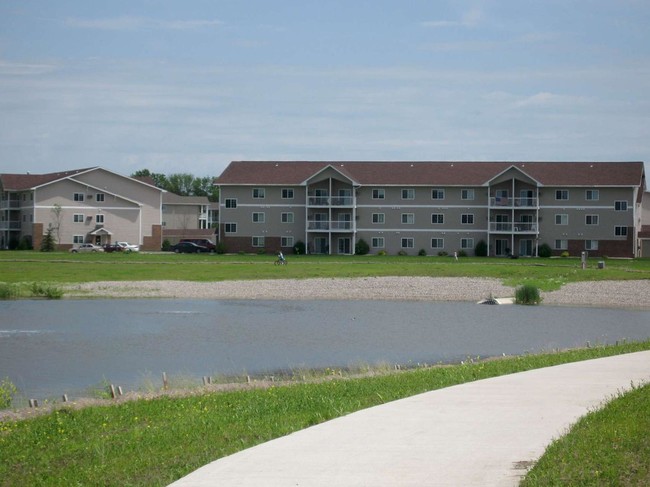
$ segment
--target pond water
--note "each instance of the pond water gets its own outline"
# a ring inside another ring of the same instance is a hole
[[[153,379],[160,388],[162,371],[171,376],[191,376],[197,380],[206,375],[256,374],[288,369],[338,367],[362,364],[395,363],[404,364],[450,362],[478,356],[482,357],[521,353],[620,341],[650,338],[650,311],[539,306],[481,306],[469,303],[358,301],[231,301],[209,300],[135,300],[0,301],[0,378],[8,377],[26,397],[42,398],[83,395],[88,388],[109,382],[131,391]]]

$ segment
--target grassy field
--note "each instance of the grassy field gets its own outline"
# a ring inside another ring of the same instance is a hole
[[[574,361],[650,349],[650,341],[554,353],[513,357],[488,361],[468,361],[460,365],[432,367],[356,379],[340,379],[334,370],[330,380],[252,390],[201,394],[180,398],[165,397],[128,402],[113,406],[91,407],[78,410],[63,408],[47,415],[27,420],[0,422],[0,485],[164,485],[215,459],[289,433],[354,411],[419,393],[465,382]],[[629,464],[648,464],[647,450],[641,450],[637,455],[634,451],[615,462],[611,469],[625,471]],[[583,441],[582,454],[590,456],[590,443]],[[571,483],[557,482],[532,485],[580,485]],[[634,435],[647,437],[647,431],[642,428]],[[571,449],[566,455],[573,457],[578,453]],[[643,407],[648,411],[647,394]]]
[[[272,265],[276,257],[268,255],[239,255],[150,253],[134,253],[80,254],[6,251],[0,253],[0,281],[9,283],[26,282],[67,283],[110,280],[168,280],[208,281],[326,277],[412,276],[461,277],[492,277],[502,279],[506,285],[517,286],[526,283],[533,284],[543,291],[557,290],[565,283],[578,281],[650,279],[650,259],[607,259],[605,269],[598,269],[599,258],[589,260],[587,269],[582,270],[579,258],[535,259],[462,258],[457,262],[448,257],[386,256],[288,256],[289,265],[280,267]]]

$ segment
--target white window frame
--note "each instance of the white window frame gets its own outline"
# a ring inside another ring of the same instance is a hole
[[[442,213],[435,213],[431,214],[431,224],[437,225],[442,224],[444,224],[444,214]],[[438,221],[433,221],[435,220],[440,220]]]
[[[294,244],[294,237],[292,236],[282,236],[281,239],[281,247],[286,248],[293,248]]]
[[[402,213],[401,216],[401,223],[411,225],[415,223],[415,217],[414,213]]]
[[[265,188],[261,187],[257,187],[252,189],[252,198],[255,199],[265,199]]]
[[[628,207],[628,201],[626,200],[618,200],[620,201],[615,201],[615,211],[627,211]]]
[[[385,222],[385,214],[383,213],[373,213],[372,216],[372,223],[375,224],[384,224]]]
[[[292,188],[282,188],[281,191],[281,199],[294,199],[294,189]]]
[[[73,235],[73,244],[83,244],[85,239],[84,235]]]
[[[567,214],[555,214],[554,218],[555,224],[556,225],[558,225],[565,226],[569,224],[569,215]],[[560,221],[558,223],[558,217]]]
[[[85,195],[86,194],[82,193],[75,192],[73,195],[73,201],[78,202],[84,202],[85,200]]]
[[[444,247],[444,239],[442,238],[432,238],[431,241],[431,248],[434,249],[443,249]],[[435,246],[434,244],[435,241]]]
[[[431,191],[431,199],[434,200],[444,200],[445,198],[445,190],[442,188],[433,188]]]
[[[565,189],[559,189],[555,191],[555,200],[558,201],[568,201],[569,199],[569,190]]]
[[[474,223],[474,214],[461,214],[461,224],[464,225],[473,225]]]
[[[228,222],[224,223],[224,233],[229,234],[233,234],[237,233],[237,223],[235,222]]]
[[[251,243],[252,247],[257,248],[264,248],[265,246],[265,237],[263,236],[252,236],[251,239]]]
[[[415,198],[415,189],[413,188],[403,188],[401,191],[401,199],[404,200],[414,200]]]
[[[235,198],[226,198],[224,201],[224,205],[226,209],[233,209],[237,208],[237,199]]]
[[[385,248],[385,242],[384,237],[372,237],[371,240],[371,247],[374,248]]]
[[[584,247],[586,251],[597,251],[598,249],[598,240],[585,240]]]
[[[585,200],[588,201],[599,201],[599,190],[595,189],[589,189],[585,191]]]
[[[470,250],[474,248],[474,238],[461,238],[461,242],[460,240],[462,250]]]
[[[373,188],[372,191],[372,199],[375,200],[381,200],[385,199],[385,189],[383,188]]]
[[[404,249],[412,249],[415,247],[414,242],[414,238],[412,237],[402,237],[401,240],[401,248]]]
[[[294,222],[294,213],[292,212],[285,212],[281,213],[281,223],[289,224],[293,224]]]
[[[103,214],[96,214],[95,216],[95,220],[96,224],[104,224],[105,222],[105,215]]]
[[[615,226],[615,233],[614,231],[615,236],[623,237],[627,237],[628,233],[628,227],[626,226]]]
[[[475,193],[474,189],[470,188],[465,188],[467,189],[461,189],[461,200],[474,200],[475,198]]]
[[[261,224],[265,223],[265,212],[253,212],[252,215],[252,223],[256,223]]]
[[[585,225],[591,226],[595,226],[599,225],[599,215],[597,214],[587,214],[589,215],[585,215]]]
[[[568,240],[564,239],[556,239],[554,243],[554,246],[555,250],[568,250]]]
[[[85,220],[85,215],[83,214],[74,214],[73,217],[73,223],[83,223]]]

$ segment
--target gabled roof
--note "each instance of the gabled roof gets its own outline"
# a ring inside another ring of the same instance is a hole
[[[95,167],[88,168],[66,171],[44,174],[0,174],[0,181],[4,190],[9,191],[19,191],[32,189],[55,181],[79,174],[97,168]]]
[[[208,205],[209,203],[207,196],[184,196],[178,195],[174,193],[169,192],[165,192],[162,196],[162,200],[163,204],[178,205]]]
[[[233,161],[214,182],[219,185],[301,185],[314,175],[329,165],[362,185],[401,185],[480,186],[486,184],[493,178],[513,166],[544,186],[639,186],[643,184],[644,167],[642,162],[497,162],[439,161],[428,162],[348,161],[330,162],[322,161]]]

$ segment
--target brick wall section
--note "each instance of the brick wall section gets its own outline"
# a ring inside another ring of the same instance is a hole
[[[43,223],[34,223],[32,233],[32,245],[35,250],[40,250],[42,244],[44,233],[44,227]]]
[[[598,250],[593,250],[587,251],[589,257],[604,257],[609,256],[634,258],[633,240],[632,242],[634,229],[628,226],[628,235],[626,240],[598,240]],[[585,249],[585,245],[584,240],[568,240],[568,251],[571,257],[579,257]],[[552,254],[559,256],[564,251],[554,250]]]
[[[236,253],[240,252],[251,253],[257,253],[263,250],[268,254],[275,254],[280,251],[281,247],[280,246],[281,241],[280,237],[265,237],[265,247],[263,248],[252,246],[252,241],[251,237],[224,237],[220,240],[225,245],[226,253]],[[282,249],[285,254],[292,249]]]
[[[162,225],[152,225],[152,235],[149,237],[147,236],[143,238],[143,242],[140,250],[156,251],[160,251],[162,246]]]

